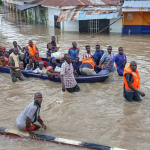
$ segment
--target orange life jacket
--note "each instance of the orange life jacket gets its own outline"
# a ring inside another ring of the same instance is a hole
[[[29,48],[29,54],[32,56],[34,56],[37,51],[36,49],[36,45],[37,44],[33,43],[33,47],[31,47],[28,43],[27,47]]]
[[[92,58],[86,58],[82,60],[82,63],[87,63],[91,64],[93,69],[94,69],[95,65],[95,64]]]
[[[127,73],[131,73],[133,78],[133,82],[132,85],[135,89],[139,89],[140,87],[140,78],[138,70],[137,69],[134,73],[130,67],[130,64],[126,66],[124,70],[123,77],[125,89],[129,90],[133,90],[131,89],[130,89],[126,80],[125,75]]]

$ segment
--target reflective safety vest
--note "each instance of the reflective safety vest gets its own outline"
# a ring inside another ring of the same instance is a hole
[[[32,56],[34,56],[37,51],[36,49],[36,45],[37,44],[33,43],[33,47],[31,47],[28,43],[27,47],[29,48],[29,54]]]
[[[82,60],[82,65],[83,63],[87,63],[91,64],[93,69],[94,69],[95,65],[95,64],[92,58],[86,58]]]
[[[130,89],[126,80],[125,75],[125,74],[130,73],[132,74],[133,80],[132,86],[136,89],[139,89],[140,87],[140,78],[138,70],[137,69],[134,73],[130,67],[130,64],[126,66],[124,70],[123,77],[125,89],[129,90],[133,90],[131,89]]]

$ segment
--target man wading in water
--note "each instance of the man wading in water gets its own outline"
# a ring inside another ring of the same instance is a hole
[[[66,88],[68,92],[73,93],[71,92],[76,92],[80,91],[80,89],[78,85],[77,84],[76,80],[75,80],[73,71],[74,71],[71,61],[71,56],[69,54],[65,54],[64,57],[64,62],[61,67],[60,78],[61,78],[62,86],[62,90],[64,93]]]
[[[131,61],[131,63],[125,67],[123,75],[124,85],[124,96],[127,102],[132,102],[132,100],[137,101],[135,102],[140,102],[143,100],[140,98],[140,94],[143,98],[145,95],[145,93],[144,93],[139,90],[140,86],[140,78],[139,73],[137,69],[137,63],[135,61]]]
[[[40,126],[36,124],[32,124],[35,123],[37,121],[39,122],[44,130],[46,130],[46,127],[44,123],[40,117],[40,111],[42,100],[42,94],[38,92],[36,93],[35,94],[34,101],[31,103],[26,107],[25,108],[19,115],[16,120],[16,125],[19,130],[24,131],[28,131],[30,135],[31,138],[34,138],[35,136],[34,132],[31,131],[36,130],[37,130],[41,127]]]
[[[10,56],[9,61],[10,72],[12,80],[12,82],[16,82],[17,80],[17,78],[21,81],[25,80],[23,78],[23,76],[20,69],[24,69],[23,68],[19,66],[19,61],[18,48],[14,48],[13,51]]]

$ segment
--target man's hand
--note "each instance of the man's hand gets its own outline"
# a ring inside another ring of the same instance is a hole
[[[24,70],[24,67],[19,67],[20,70]]]
[[[63,85],[62,90],[64,93],[65,91],[65,87]]]
[[[101,68],[101,65],[96,66],[99,68]]]
[[[143,98],[145,95],[145,93],[140,91],[139,93]]]
[[[41,76],[43,76],[43,73],[40,73]]]
[[[42,129],[45,130],[46,130],[46,126],[43,122],[42,124]]]
[[[34,131],[33,133],[30,129],[29,132],[30,138],[35,138],[36,137]]]

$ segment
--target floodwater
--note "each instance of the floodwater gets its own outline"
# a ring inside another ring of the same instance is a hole
[[[12,83],[9,74],[0,74],[0,89],[1,93],[0,97],[0,126],[11,128],[15,128],[15,120],[18,115],[28,104],[34,100],[34,93],[40,91],[43,95],[43,101],[41,111],[41,116],[47,126],[47,131],[38,131],[42,134],[52,135],[58,137],[82,141],[91,142],[108,146],[113,147],[125,148],[131,150],[150,150],[150,95],[145,96],[142,103],[135,103],[129,104],[124,102],[123,94],[123,82],[118,80],[122,80],[122,77],[119,77],[116,72],[110,74],[110,76],[108,81],[101,83],[91,83],[79,84],[81,91],[80,93],[71,94],[67,92],[63,93],[61,90],[61,84],[32,78],[27,79],[23,82]],[[126,55],[127,55],[128,63],[132,60],[136,60],[138,64],[138,68],[141,78],[141,90],[148,94],[150,90],[150,35],[126,35],[122,38],[120,34],[102,34],[92,39],[89,34],[81,34],[73,32],[62,32],[58,29],[42,25],[31,24],[27,25],[21,22],[15,14],[8,14],[4,15],[0,15],[0,46],[6,46],[8,51],[12,47],[12,43],[15,39],[20,46],[25,46],[31,38],[37,45],[41,56],[45,56],[46,50],[46,45],[50,40],[51,35],[58,35],[62,53],[66,53],[71,46],[72,41],[76,41],[80,50],[80,59],[85,49],[85,45],[90,44],[93,52],[96,44],[100,44],[102,49],[106,50],[107,46],[110,45],[113,47],[113,52],[117,55],[117,47],[122,46]],[[57,150],[69,150],[71,149],[76,150],[82,148],[75,148],[67,146],[59,145],[47,142],[41,142],[17,139],[11,140],[0,135],[0,149],[3,150],[35,150],[33,149],[40,150],[41,149],[46,150],[50,149]]]

